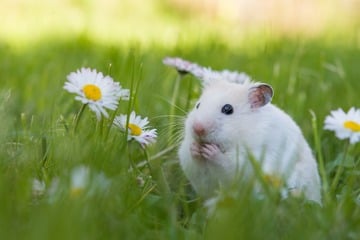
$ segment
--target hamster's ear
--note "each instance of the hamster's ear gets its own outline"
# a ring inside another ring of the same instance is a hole
[[[248,98],[251,108],[253,108],[253,109],[261,107],[269,103],[271,100],[273,96],[273,90],[271,86],[267,84],[259,84],[255,86],[254,86],[249,89]]]

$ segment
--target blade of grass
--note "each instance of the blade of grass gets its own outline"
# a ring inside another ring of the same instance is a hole
[[[317,160],[318,158],[320,177],[321,177],[323,194],[326,202],[329,202],[330,200],[329,190],[329,186],[325,168],[325,165],[322,153],[321,143],[318,131],[317,122],[317,118],[315,112],[311,110],[310,113],[312,116],[312,125],[314,137],[315,147],[317,155]]]

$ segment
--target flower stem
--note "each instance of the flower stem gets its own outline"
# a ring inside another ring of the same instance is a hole
[[[131,142],[129,141],[127,141],[126,148],[126,153],[127,151],[130,167],[130,169],[135,172],[140,173],[142,172],[137,168],[137,167],[134,161],[133,161],[131,152],[130,147]]]
[[[180,83],[183,76],[182,74],[178,74],[177,78],[176,78],[174,87],[173,92],[172,98],[170,103],[171,105],[169,116],[169,125],[170,127],[168,135],[168,140],[170,143],[170,140],[173,134],[174,128],[174,122],[176,105],[176,101],[178,97],[180,87]]]
[[[188,89],[188,93],[186,105],[185,109],[187,112],[190,108],[190,106],[192,95],[193,85],[193,81],[189,81]]]
[[[103,132],[104,118],[103,117],[98,121],[97,122],[97,126],[100,138],[101,137],[103,136]]]
[[[323,188],[323,193],[326,201],[330,200],[329,191],[329,186],[326,174],[324,161],[321,148],[321,144],[318,131],[317,123],[317,119],[315,113],[312,111],[310,111],[310,112],[312,116],[312,125],[314,136],[315,147],[317,155],[317,157],[319,165],[319,170]]]
[[[88,104],[83,104],[81,107],[74,120],[74,128],[73,130],[74,134],[75,134],[79,123],[82,115],[87,105]]]
[[[148,167],[150,176],[153,176],[152,172],[152,168],[149,160],[149,156],[147,150],[144,148],[143,148],[145,159],[147,167]]]
[[[346,160],[348,155],[349,149],[349,142],[347,142],[345,146],[345,148],[344,155],[341,162],[340,162],[336,172],[333,180],[331,184],[331,193],[334,194],[338,185],[338,183],[342,174],[344,170],[344,163]]]

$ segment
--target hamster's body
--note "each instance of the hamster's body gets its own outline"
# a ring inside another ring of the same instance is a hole
[[[294,191],[303,193],[305,198],[321,203],[320,182],[316,162],[308,145],[296,123],[284,112],[270,103],[272,96],[272,88],[265,84],[246,83],[242,84],[232,83],[225,81],[218,81],[205,87],[197,105],[189,114],[185,123],[185,135],[179,150],[180,164],[185,174],[198,194],[206,198],[211,196],[220,184],[225,186],[232,183],[239,173],[251,176],[252,172],[249,156],[253,156],[259,163],[264,174],[283,179],[289,192]]]

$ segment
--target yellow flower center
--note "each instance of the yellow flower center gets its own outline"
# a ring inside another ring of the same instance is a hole
[[[142,129],[138,126],[134,124],[130,123],[129,122],[128,127],[130,130],[132,135],[136,136],[140,136],[142,132]]]
[[[360,130],[360,124],[356,122],[352,121],[345,121],[344,123],[344,127],[351,130],[355,132],[359,132]]]
[[[74,198],[78,197],[83,193],[84,189],[79,187],[73,187],[75,188],[71,188],[70,193],[70,195],[73,199]]]
[[[102,96],[100,88],[95,85],[91,84],[88,84],[83,87],[83,91],[87,99],[93,100],[94,101],[98,101]]]
[[[283,182],[281,178],[276,176],[272,175],[265,174],[264,176],[265,182],[266,182],[272,186],[278,189],[283,185]]]

